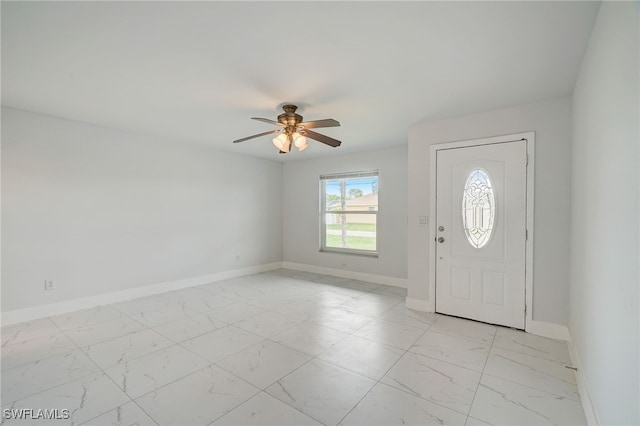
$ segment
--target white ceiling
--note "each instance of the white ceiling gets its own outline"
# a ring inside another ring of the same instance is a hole
[[[234,152],[278,160],[292,160],[406,144],[409,125],[427,119],[436,119],[570,95],[600,3],[594,2],[18,2],[2,2],[2,105],[81,121],[180,140],[196,141]],[[344,142],[337,150],[312,141],[306,151],[278,155],[268,136],[233,145],[232,140],[275,128],[249,117],[276,118],[286,102],[295,103],[306,120],[335,118],[343,127],[317,130]]]

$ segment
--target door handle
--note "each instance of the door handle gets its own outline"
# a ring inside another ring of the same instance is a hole
[[[442,237],[440,237],[436,240],[440,243],[442,243],[446,240]]]

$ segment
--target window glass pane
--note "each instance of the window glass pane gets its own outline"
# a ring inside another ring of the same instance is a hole
[[[472,246],[479,249],[487,245],[491,237],[492,232],[494,228],[495,210],[495,197],[492,183],[487,173],[480,169],[475,169],[470,174],[465,184],[462,202],[462,207],[463,225],[467,239]]]
[[[325,219],[326,247],[375,251],[376,249],[376,230],[377,214],[339,213],[325,213]]]
[[[324,195],[321,201],[321,250],[334,251],[353,251],[354,253],[375,255],[377,246],[376,239],[376,229],[378,206],[378,170],[365,172],[349,172],[320,176],[321,188]]]
[[[325,188],[325,211],[330,211],[341,210],[341,184],[342,180],[324,180]]]
[[[325,211],[378,211],[378,176],[371,176],[369,177],[349,178],[324,181],[325,187]]]

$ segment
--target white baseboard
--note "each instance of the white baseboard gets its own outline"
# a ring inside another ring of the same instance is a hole
[[[379,275],[359,272],[333,268],[323,267],[312,265],[302,264],[290,262],[282,262],[282,268],[321,274],[330,275],[343,278],[354,279],[390,286],[403,288],[407,288],[407,279]]]
[[[570,340],[569,332],[567,326],[562,325],[558,324],[538,321],[529,321],[526,325],[525,330],[526,332],[543,337],[567,341]]]
[[[571,338],[568,342],[569,351],[572,363],[576,369],[576,379],[579,393],[588,426],[596,426],[600,425],[596,410],[592,400],[590,391],[584,375],[583,367],[575,344]]]
[[[405,306],[409,309],[425,312],[434,312],[432,308],[432,304],[427,300],[418,299],[406,297],[405,302]]]
[[[179,280],[160,283],[86,297],[50,304],[2,312],[2,324],[6,325],[29,321],[50,316],[103,305],[125,301],[132,299],[209,283],[242,276],[274,270],[282,268],[281,261],[267,264],[259,265]]]

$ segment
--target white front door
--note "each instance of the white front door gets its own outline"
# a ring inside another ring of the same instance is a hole
[[[525,325],[525,291],[527,187],[527,140],[494,144],[438,150],[436,160],[436,312],[522,329]]]

